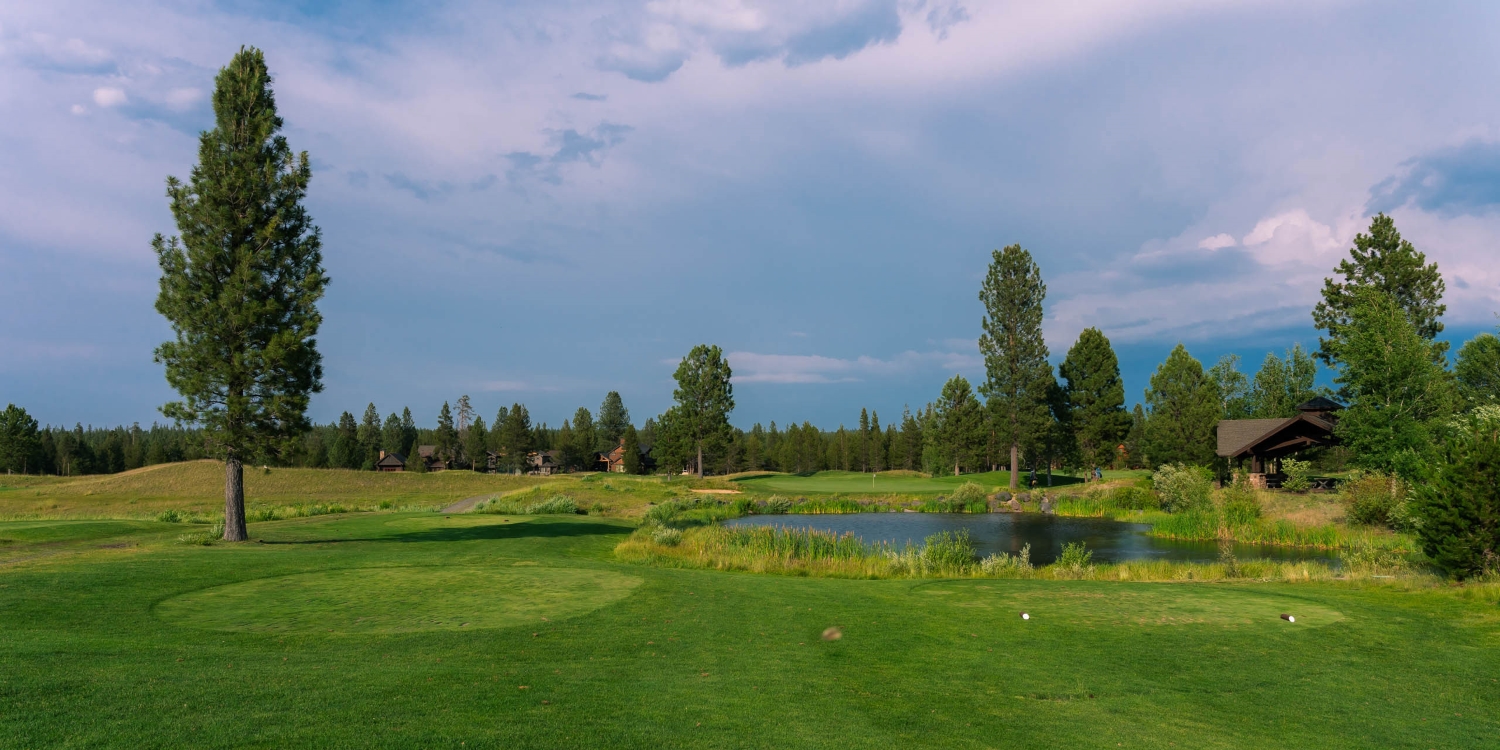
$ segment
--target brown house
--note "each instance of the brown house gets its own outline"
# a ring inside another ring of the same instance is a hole
[[[560,451],[555,451],[528,452],[527,459],[527,475],[546,476],[561,472],[562,468]]]
[[[447,462],[441,458],[437,452],[436,446],[432,445],[423,445],[418,447],[418,454],[426,463],[428,471],[443,471],[449,468]]]
[[[375,470],[383,472],[400,472],[405,471],[406,458],[402,455],[394,452],[388,453],[382,450],[379,454],[380,458],[375,464]]]
[[[1250,481],[1254,486],[1277,487],[1283,477],[1280,471],[1280,460],[1310,447],[1335,445],[1339,442],[1334,434],[1338,411],[1344,407],[1330,399],[1320,396],[1297,406],[1298,414],[1294,417],[1271,419],[1221,420],[1217,429],[1217,455],[1230,460],[1237,466],[1243,466],[1248,459]]]

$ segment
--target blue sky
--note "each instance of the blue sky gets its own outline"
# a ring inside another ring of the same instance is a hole
[[[310,209],[323,230],[331,285],[323,306],[326,389],[312,404],[319,422],[374,402],[385,413],[409,405],[423,422],[466,392],[487,417],[515,400],[552,425],[618,389],[638,422],[669,405],[675,361],[697,342],[724,346],[736,371],[737,423],[807,421],[832,428],[872,406],[887,420],[930,400],[955,371],[980,380],[978,287],[992,249],[1018,242],[1034,253],[1049,284],[1045,333],[1057,359],[1086,326],[1101,327],[1119,350],[1132,404],[1158,361],[1180,340],[1205,362],[1234,351],[1253,369],[1266,352],[1317,341],[1308,316],[1324,278],[1375,211],[1392,212],[1402,233],[1439,264],[1448,282],[1449,332],[1460,339],[1494,327],[1500,304],[1500,101],[1491,94],[1500,66],[1500,10],[1483,3],[1250,2],[1004,3],[904,0],[401,4],[152,2],[12,4],[0,11],[0,399],[17,402],[48,423],[150,423],[171,394],[150,352],[169,332],[153,308],[157,272],[149,238],[172,229],[162,180],[191,170],[215,72],[244,43],[266,49],[289,141],[314,159]]]

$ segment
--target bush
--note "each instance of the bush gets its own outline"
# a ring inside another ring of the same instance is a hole
[[[160,522],[171,523],[182,523],[185,519],[184,515],[176,509],[169,509],[163,511],[157,516],[156,520]]]
[[[1163,465],[1152,475],[1152,486],[1162,508],[1173,513],[1201,509],[1211,505],[1212,475],[1208,469],[1201,467],[1189,467],[1179,463]]]
[[[925,569],[933,571],[946,571],[959,572],[965,570],[975,562],[976,552],[969,530],[965,528],[955,532],[944,531],[926,538],[921,553],[922,562]]]
[[[1348,519],[1353,523],[1378,526],[1391,526],[1393,521],[1410,523],[1410,515],[1406,509],[1407,487],[1399,478],[1378,472],[1372,472],[1345,482],[1341,489]]]
[[[972,503],[987,503],[987,497],[983,487],[977,483],[969,481],[961,485],[950,497],[950,502],[961,505],[966,506]]]
[[[1061,571],[1074,575],[1081,575],[1088,572],[1092,569],[1092,552],[1088,550],[1083,542],[1065,544],[1062,553],[1055,565]]]
[[[1030,561],[1030,545],[1026,544],[1018,554],[1014,555],[1003,553],[989,555],[980,562],[981,570],[987,575],[995,576],[1010,573],[1020,573],[1032,571],[1033,567]]]
[[[785,497],[777,496],[773,496],[766,501],[763,512],[766,514],[776,515],[788,513],[792,506],[791,501]]]
[[[1234,482],[1221,492],[1221,508],[1225,525],[1233,527],[1252,524],[1262,516],[1262,509],[1257,495],[1253,487],[1249,486],[1247,479],[1242,475],[1237,475]]]
[[[1309,461],[1303,461],[1288,457],[1283,459],[1281,463],[1282,471],[1285,477],[1282,483],[1282,488],[1294,492],[1302,492],[1308,490],[1311,485],[1310,479],[1311,465]]]
[[[494,498],[476,507],[477,512],[492,514],[513,515],[574,514],[585,513],[570,496],[556,496],[530,503],[520,500]],[[328,512],[343,512],[340,510]],[[648,512],[648,518],[652,515]]]
[[[682,540],[682,531],[673,528],[663,527],[658,527],[652,531],[651,536],[653,542],[659,545],[666,546],[677,546]]]
[[[1156,497],[1147,489],[1129,485],[1125,485],[1114,488],[1107,497],[1116,508],[1131,510],[1159,509],[1160,505]]]
[[[1392,549],[1363,543],[1341,551],[1339,557],[1347,571],[1356,573],[1393,575],[1406,571],[1410,566],[1408,558],[1400,552]]]

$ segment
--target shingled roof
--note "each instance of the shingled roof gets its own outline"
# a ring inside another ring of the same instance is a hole
[[[1217,439],[1217,455],[1227,457],[1236,455],[1267,434],[1298,418],[1224,420],[1218,422]]]

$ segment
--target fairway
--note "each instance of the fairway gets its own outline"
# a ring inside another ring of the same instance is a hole
[[[0,522],[9,564],[0,568],[0,746],[257,747],[830,747],[1485,747],[1500,733],[1500,613],[1492,600],[1466,599],[1440,589],[1337,583],[1145,583],[1021,580],[841,580],[661,568],[620,562],[612,552],[633,526],[589,517],[444,516],[430,512],[338,515],[251,524],[252,543],[197,546],[177,544],[166,523]]]

